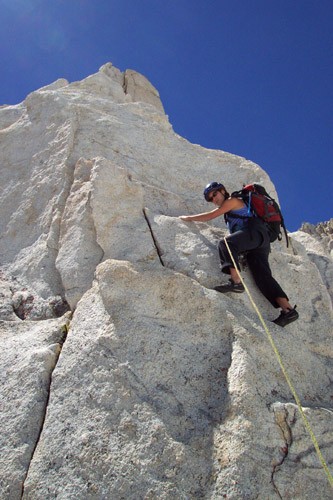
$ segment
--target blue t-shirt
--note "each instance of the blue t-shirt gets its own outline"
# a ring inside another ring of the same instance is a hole
[[[242,229],[247,226],[249,217],[253,217],[253,214],[249,211],[247,206],[245,206],[241,208],[236,210],[231,210],[231,211],[226,214],[226,219],[228,228],[230,233],[233,233],[237,231]],[[240,215],[247,218],[239,218],[233,216],[238,216],[236,215]],[[228,217],[228,213],[232,214],[232,217]]]

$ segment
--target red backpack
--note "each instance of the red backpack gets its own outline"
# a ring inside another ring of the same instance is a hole
[[[250,184],[245,186],[240,190],[232,193],[230,196],[240,198],[247,205],[249,216],[253,216],[261,218],[265,222],[271,242],[282,239],[281,228],[283,228],[286,239],[287,246],[289,246],[288,237],[283,218],[280,208],[276,201],[269,195],[264,187],[258,184]]]

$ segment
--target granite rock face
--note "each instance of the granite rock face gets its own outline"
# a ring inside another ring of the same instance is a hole
[[[144,76],[129,69],[123,73],[109,63],[83,81],[71,83],[61,79],[30,94],[22,104],[0,107],[0,162],[2,178],[0,197],[0,334],[4,345],[0,355],[1,409],[0,498],[7,499],[152,499],[159,498],[330,499],[333,492],[265,331],[246,293],[232,298],[211,290],[221,282],[216,245],[227,231],[221,218],[206,224],[183,223],[177,216],[207,210],[201,194],[203,186],[212,180],[222,181],[232,191],[251,181],[262,183],[276,197],[276,192],[267,174],[257,164],[235,155],[191,144],[173,131],[157,91]],[[290,235],[290,248],[283,241],[272,244],[271,263],[274,275],[299,308],[300,320],[282,329],[270,322],[278,314],[257,290],[247,268],[242,274],[252,296],[263,316],[329,468],[333,462],[333,402],[332,279],[331,230],[302,229]]]
[[[303,224],[299,231],[293,233],[294,251],[307,256],[317,268],[321,276],[323,283],[327,289],[333,303],[333,218],[329,221],[323,222],[315,226],[309,223]]]

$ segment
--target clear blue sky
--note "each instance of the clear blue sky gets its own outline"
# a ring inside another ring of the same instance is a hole
[[[277,188],[288,229],[294,231],[305,221],[315,223],[333,218],[333,0],[0,0],[0,51],[1,57],[0,104],[15,104],[22,101],[28,93],[61,77],[74,81],[95,73],[102,64],[110,61],[122,71],[129,68],[144,74],[159,91],[166,111],[175,131],[192,142],[210,148],[219,149],[243,156],[257,163],[269,174]]]

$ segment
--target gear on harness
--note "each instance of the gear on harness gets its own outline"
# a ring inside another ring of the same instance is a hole
[[[247,268],[247,263],[246,252],[243,252],[238,255],[238,261],[240,266],[243,271]]]

